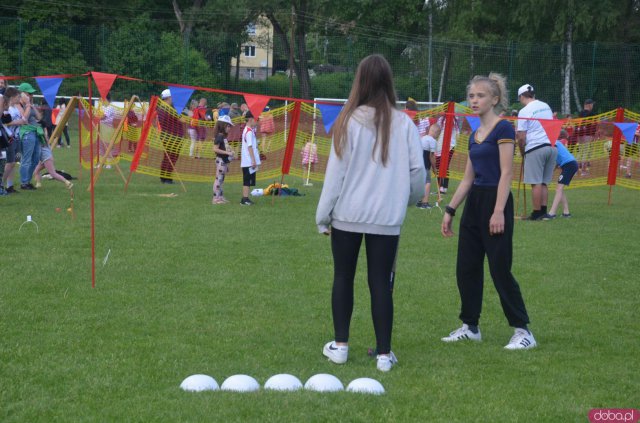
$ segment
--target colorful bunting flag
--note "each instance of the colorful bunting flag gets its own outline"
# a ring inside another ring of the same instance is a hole
[[[469,125],[472,130],[473,131],[477,130],[480,125],[480,118],[477,116],[465,116],[467,121]]]
[[[549,139],[552,146],[555,146],[555,144],[558,139],[561,130],[566,121],[565,120],[549,119],[540,119],[539,121],[545,131],[546,134]]]
[[[244,98],[246,103],[255,119],[258,119],[260,115],[263,111],[265,107],[268,103],[271,98],[267,96],[248,94],[244,94]]]
[[[412,110],[404,109],[403,111],[409,116],[411,120],[414,120],[415,117],[418,112],[416,110]]]
[[[114,82],[118,75],[114,74],[95,72],[91,72],[91,76],[95,82],[99,92],[102,99],[106,101],[107,94],[108,94]]]
[[[57,78],[37,77],[39,78],[35,78],[38,85],[47,103],[52,110],[55,106],[55,99],[63,79],[59,77]]]
[[[322,116],[322,120],[326,133],[329,134],[332,126],[343,107],[342,105],[317,104],[317,107],[320,111]]]
[[[632,144],[634,139],[635,133],[638,127],[638,123],[613,123],[621,132],[628,144]]]
[[[194,89],[175,86],[169,86],[169,91],[170,89],[172,99],[172,103],[176,110],[178,114],[181,114],[189,99],[194,91]]]

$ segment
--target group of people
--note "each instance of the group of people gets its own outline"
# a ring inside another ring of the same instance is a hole
[[[0,78],[0,114],[2,121],[0,139],[0,170],[2,174],[2,184],[0,188],[0,195],[4,196],[19,193],[15,186],[15,177],[19,176],[20,190],[25,191],[32,191],[42,187],[40,172],[45,168],[53,179],[61,182],[70,190],[74,184],[58,173],[55,168],[53,156],[49,143],[49,137],[53,128],[51,124],[51,110],[45,107],[40,107],[34,104],[33,96],[36,91],[31,84],[25,82],[16,87],[7,87],[5,80]],[[19,175],[14,170],[19,162]],[[44,116],[43,109],[48,115]],[[36,183],[31,182],[35,179]]]
[[[216,155],[216,172],[214,178],[212,204],[224,204],[230,202],[225,197],[223,188],[225,177],[228,172],[230,162],[234,159],[235,153],[229,146],[228,139],[230,128],[234,126],[233,117],[237,104],[233,103],[229,109],[225,107],[226,103],[221,103],[212,115],[207,115],[207,100],[203,97],[192,110],[190,117],[189,133],[195,135],[196,141],[191,136],[192,142],[190,156],[200,157],[197,143],[206,140],[206,128],[198,125],[193,120],[215,120],[213,150]],[[259,119],[255,117],[244,103],[241,109],[236,111],[235,117],[243,117],[246,123],[242,133],[241,142],[241,166],[243,174],[243,183],[241,205],[248,206],[255,204],[249,197],[250,188],[256,184],[256,173],[261,163],[256,130]],[[173,175],[180,151],[180,143],[184,136],[184,126],[178,115],[169,112],[163,108],[158,108],[158,122],[161,128],[160,137],[164,149],[160,179],[162,183],[173,184]],[[173,108],[173,101],[170,89],[165,89],[161,94],[161,99]]]
[[[393,294],[399,238],[407,207],[424,197],[428,166],[433,166],[435,161],[431,151],[440,125],[433,125],[429,132],[429,156],[424,156],[419,129],[407,115],[395,109],[396,99],[391,68],[383,55],[365,57],[359,64],[348,100],[332,128],[332,144],[324,184],[316,213],[316,222],[319,232],[330,236],[334,265],[331,304],[335,338],[324,345],[322,352],[330,361],[339,364],[347,362],[349,354],[350,323],[354,305],[354,280],[359,252],[363,238],[366,248],[371,310],[376,340],[376,368],[386,373],[399,361],[391,349],[394,313]],[[512,273],[514,210],[511,186],[516,138],[520,141],[524,133],[526,150],[539,150],[538,155],[555,157],[555,152],[546,151],[547,146],[526,148],[532,127],[518,126],[517,134],[511,123],[501,118],[501,114],[508,106],[506,78],[493,73],[488,76],[475,76],[466,88],[469,105],[480,120],[480,126],[471,133],[463,179],[446,207],[441,226],[442,236],[453,237],[453,220],[459,206],[465,201],[459,228],[456,275],[461,304],[459,317],[463,325],[441,339],[445,342],[482,341],[479,323],[483,294],[485,255],[505,315],[514,332],[505,349],[522,351],[538,345],[528,326],[530,320],[519,285]],[[528,103],[534,96],[531,88],[517,91],[520,101]]]

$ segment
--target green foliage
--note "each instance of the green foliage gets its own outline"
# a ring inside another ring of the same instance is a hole
[[[80,43],[70,38],[62,33],[59,28],[44,28],[40,29],[34,28],[26,34],[24,48],[22,55],[24,61],[22,71],[26,75],[51,75],[69,73],[71,74],[82,73],[86,71],[86,64],[83,57],[79,51],[79,47]]]

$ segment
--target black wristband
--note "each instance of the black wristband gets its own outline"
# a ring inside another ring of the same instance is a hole
[[[451,216],[452,217],[454,217],[456,212],[456,209],[453,208],[448,205],[446,206],[445,207],[445,212]]]

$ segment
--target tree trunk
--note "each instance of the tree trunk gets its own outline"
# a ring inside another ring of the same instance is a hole
[[[306,46],[306,28],[305,19],[300,19],[296,21],[295,30],[295,34],[298,56],[297,66],[294,59],[295,70],[299,80],[301,95],[302,98],[309,99],[311,94],[311,88],[310,77],[308,69],[308,58]],[[306,16],[307,4],[306,0],[300,0],[298,12],[303,16]]]
[[[295,54],[293,58],[293,68],[289,71],[294,71],[298,77],[301,91],[299,95],[303,98],[310,98],[311,92],[310,76],[308,70],[308,63],[305,39],[306,26],[303,19],[299,19],[296,25],[295,38],[297,46],[299,61],[296,61]],[[292,46],[282,26],[276,17],[273,12],[266,12],[266,16],[273,26],[275,36],[279,39],[283,46],[286,57],[290,57],[292,47],[295,51],[296,46]],[[302,13],[306,13],[306,1],[300,1],[300,7],[298,10]]]
[[[577,84],[575,76],[576,74],[574,66],[574,64],[572,61],[571,66],[571,75],[572,87],[574,98],[574,99],[576,106],[576,110],[581,110],[582,104],[580,101],[577,88]]]
[[[561,80],[565,82],[565,78],[566,56],[565,52],[566,48],[566,44],[563,40],[560,47],[561,48],[560,55],[561,63],[560,68]],[[560,104],[561,108],[561,113],[565,114],[564,113],[564,92],[561,90]]]
[[[172,3],[173,7],[180,29],[181,34],[188,37],[190,35],[194,25],[194,21],[193,17],[202,6],[203,0],[194,0],[193,6],[191,12],[191,19],[185,20],[184,16],[178,4],[177,0],[173,0]]]
[[[565,35],[566,49],[566,58],[564,79],[562,95],[562,112],[565,116],[570,113],[570,84],[571,80],[572,60],[572,39],[573,25],[573,21],[570,17]]]

